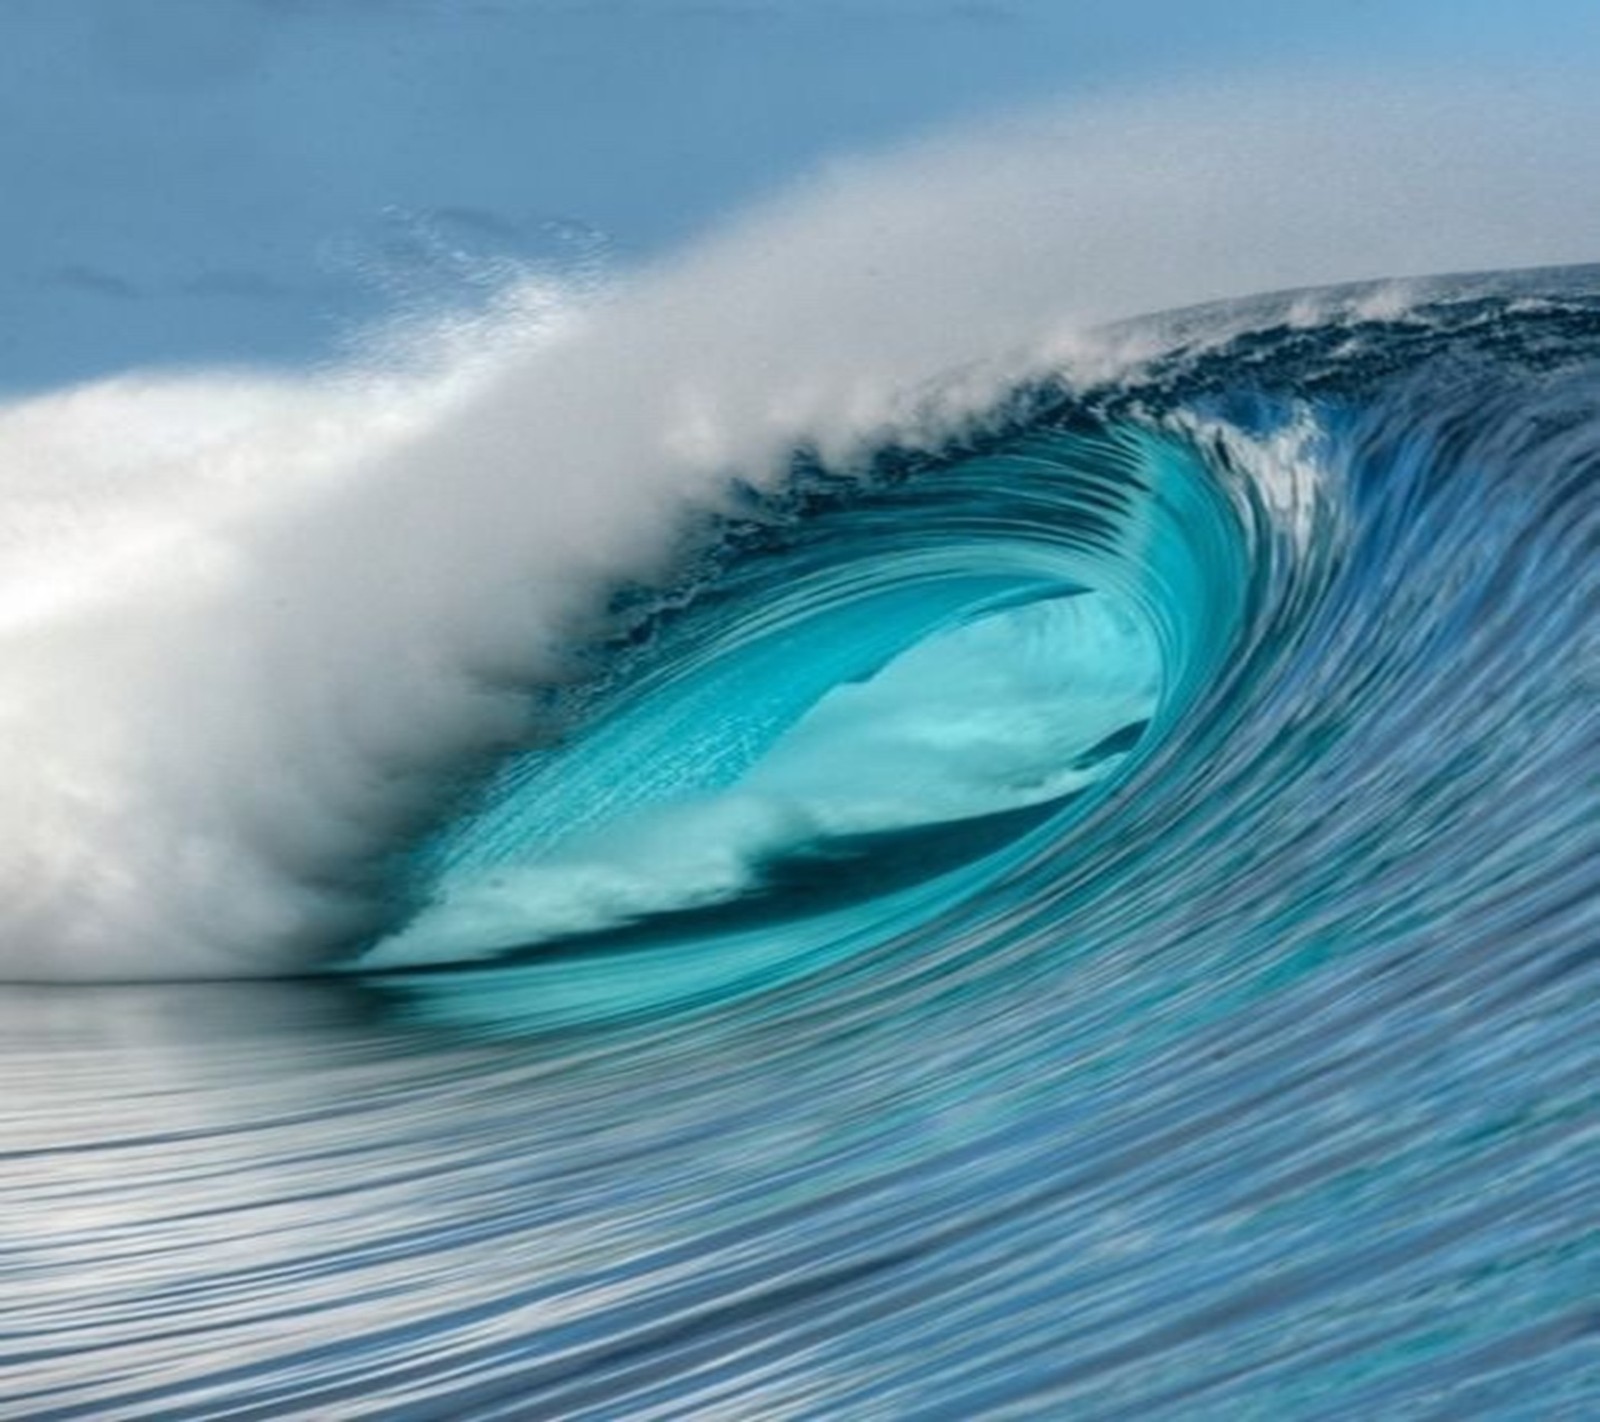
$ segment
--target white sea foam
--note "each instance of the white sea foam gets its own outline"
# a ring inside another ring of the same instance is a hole
[[[553,319],[550,304],[440,336],[430,351],[377,354],[366,369],[282,376],[133,376],[12,406],[0,422],[0,978],[101,978],[268,973],[299,965],[378,922],[375,860],[427,813],[450,770],[529,730],[516,688],[555,675],[607,579],[661,567],[688,512],[715,502],[730,476],[770,480],[802,437],[835,458],[888,432],[931,436],[1022,372],[1061,362],[1100,370],[1124,353],[1084,335],[1097,322],[1197,301],[1340,280],[1600,258],[1600,163],[1591,98],[1553,88],[1513,99],[1490,90],[1421,93],[1319,84],[1230,90],[1023,117],[828,169],[684,253]]]

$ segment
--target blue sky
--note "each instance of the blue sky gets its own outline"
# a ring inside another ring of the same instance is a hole
[[[1535,84],[1544,65],[1600,59],[1600,7],[1587,0],[768,0],[30,0],[0,1],[0,388],[39,386],[148,362],[316,359],[377,314],[467,294],[507,257],[540,259],[570,270],[626,262],[686,239],[730,208],[782,183],[825,156],[1021,102],[1147,87],[1204,74],[1237,85],[1268,69],[1497,69]]]

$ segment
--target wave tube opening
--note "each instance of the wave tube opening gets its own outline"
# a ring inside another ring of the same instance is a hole
[[[726,522],[689,585],[651,601],[603,658],[603,671],[562,709],[571,731],[556,745],[522,753],[500,769],[472,809],[432,837],[410,866],[423,908],[349,966],[376,971],[526,1027],[602,1019],[725,1000],[892,943],[910,947],[938,916],[971,908],[1088,807],[1103,802],[1188,706],[1232,643],[1248,581],[1248,539],[1216,473],[1192,444],[1138,424],[1096,424],[1055,395],[999,433],[969,437],[933,453],[882,450],[863,476],[841,477],[799,457],[789,493]]]

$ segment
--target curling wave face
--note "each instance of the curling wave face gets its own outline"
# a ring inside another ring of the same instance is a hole
[[[1235,512],[1194,451],[1153,431],[1069,431],[1054,409],[1010,418],[1005,429],[931,453],[880,452],[875,470],[846,481],[799,467],[787,497],[729,525],[695,580],[664,609],[655,598],[570,709],[567,743],[513,759],[482,798],[418,857],[423,912],[358,958],[357,966],[439,965],[514,953],[539,1017],[647,1006],[762,983],[898,933],[946,905],[967,900],[1039,835],[1057,838],[1116,782],[1147,737],[1167,729],[1227,652],[1238,620],[1248,558]]]

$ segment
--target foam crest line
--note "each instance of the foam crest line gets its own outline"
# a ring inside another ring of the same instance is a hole
[[[286,375],[133,376],[12,405],[0,421],[0,979],[225,977],[295,971],[402,921],[410,907],[391,878],[392,851],[424,833],[471,775],[537,734],[526,690],[563,675],[618,580],[666,579],[695,519],[721,505],[732,480],[770,488],[802,445],[839,468],[885,440],[934,443],[988,409],[1019,381],[1049,369],[1097,373],[1160,349],[1159,330],[1113,340],[1085,334],[1112,319],[1281,286],[1590,259],[1600,250],[1600,167],[1591,97],[1331,87],[1324,81],[1228,97],[1193,92],[1133,106],[1028,115],[831,169],[605,295],[530,326],[514,314],[421,352],[376,354],[366,369]]]

